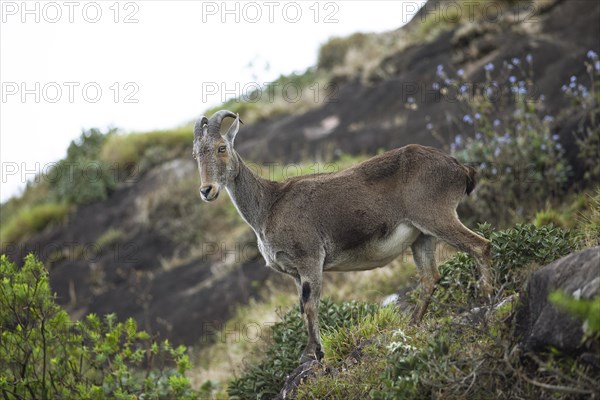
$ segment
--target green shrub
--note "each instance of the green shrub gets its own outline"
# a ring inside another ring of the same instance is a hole
[[[530,224],[517,224],[514,228],[498,231],[492,231],[490,225],[479,225],[479,231],[491,240],[492,270],[495,276],[495,288],[501,288],[508,293],[514,293],[520,289],[532,265],[545,265],[573,251],[576,247],[577,243],[570,231],[551,226],[536,227]],[[439,288],[434,295],[435,300],[429,309],[445,312],[438,308],[442,304],[463,307],[467,306],[477,297],[477,281],[478,271],[472,258],[465,253],[460,252],[440,266],[441,279]]]
[[[270,399],[279,393],[284,382],[287,374],[298,366],[298,362],[307,340],[307,335],[303,320],[298,310],[294,309],[283,316],[281,321],[273,325],[271,334],[272,342],[265,352],[265,359],[258,364],[248,365],[242,375],[231,382],[228,389],[230,399]],[[367,316],[372,314],[378,309],[377,305],[353,302],[335,304],[328,298],[322,300],[319,309],[321,329],[329,330],[346,329]]]
[[[48,273],[41,263],[28,254],[21,269],[4,256],[0,258],[0,391],[4,399],[135,399],[139,398],[158,399],[190,399],[197,398],[184,374],[190,367],[185,347],[173,348],[167,340],[162,343],[154,342],[146,332],[138,331],[135,321],[131,318],[123,322],[117,322],[115,314],[109,314],[103,320],[92,313],[80,321],[71,321],[67,313],[56,304],[48,282]]]
[[[48,173],[46,178],[49,182],[51,191],[58,200],[76,204],[82,204],[105,200],[114,189],[118,180],[117,171],[108,163],[99,160],[99,153],[106,140],[113,136],[116,130],[110,130],[105,134],[95,128],[83,132],[78,140],[72,141],[67,150],[67,157],[62,160]]]

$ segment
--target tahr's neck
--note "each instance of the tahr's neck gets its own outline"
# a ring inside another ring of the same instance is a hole
[[[235,153],[237,158],[238,170],[237,174],[233,180],[226,186],[226,188],[233,202],[242,218],[258,233],[266,217],[274,198],[275,188],[276,183],[264,179],[253,172],[247,167],[239,155]]]

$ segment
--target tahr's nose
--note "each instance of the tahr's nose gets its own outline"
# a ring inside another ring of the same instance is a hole
[[[207,199],[212,189],[212,187],[213,186],[209,185],[200,188],[200,192],[203,198],[206,199]]]

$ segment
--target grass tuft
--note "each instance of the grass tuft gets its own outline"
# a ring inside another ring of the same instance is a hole
[[[20,242],[26,239],[35,233],[45,229],[46,227],[64,220],[68,213],[69,209],[69,205],[64,203],[45,203],[19,209],[15,215],[3,215],[3,219],[7,218],[3,223],[0,229],[0,242],[2,248],[11,243]]]

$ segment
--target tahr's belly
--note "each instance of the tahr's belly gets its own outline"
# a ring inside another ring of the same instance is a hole
[[[411,224],[407,223],[401,223],[386,237],[379,239],[374,239],[357,248],[341,253],[324,266],[324,270],[335,271],[353,271],[368,270],[384,266],[392,261],[409,248],[421,232]]]

